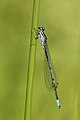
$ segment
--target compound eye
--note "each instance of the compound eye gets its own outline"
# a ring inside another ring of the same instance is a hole
[[[38,28],[38,32],[40,32],[41,31],[39,26]]]
[[[43,32],[45,29],[43,26],[42,28]]]
[[[40,28],[41,27],[38,27],[38,31]]]

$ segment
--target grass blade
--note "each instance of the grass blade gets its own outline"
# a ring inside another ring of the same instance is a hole
[[[35,62],[36,48],[36,38],[34,36],[35,33],[34,28],[37,29],[38,27],[39,12],[39,0],[34,0],[33,5],[33,11],[32,20],[31,33],[30,48],[29,59],[28,70],[27,81],[26,92],[25,105],[24,120],[30,120],[31,118],[31,110],[32,98],[32,94],[33,88],[32,90],[33,86],[33,80],[34,72]]]

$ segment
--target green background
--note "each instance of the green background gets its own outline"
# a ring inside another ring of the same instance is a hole
[[[43,61],[43,57],[44,53],[39,40],[37,42],[37,49],[36,54],[35,69],[33,89],[32,111],[31,120],[78,120],[79,118],[79,111],[80,107],[79,98],[79,85],[80,87],[79,81],[80,77],[79,73],[80,69],[80,17],[80,1],[78,0],[41,0],[40,3],[40,8],[39,25],[45,27],[45,31],[47,35],[49,48],[56,73],[59,84],[58,89],[58,91],[61,103],[61,108],[62,109],[58,110],[55,102],[55,97],[53,92],[49,92],[46,88],[44,77]],[[32,14],[33,0],[6,0],[1,0],[0,3],[0,120],[24,120],[24,111],[25,101],[27,73],[28,65],[28,61],[30,41],[30,35],[32,18]]]

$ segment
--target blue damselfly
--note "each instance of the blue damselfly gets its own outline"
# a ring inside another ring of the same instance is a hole
[[[52,66],[51,61],[50,55],[47,43],[47,38],[44,32],[45,28],[44,30],[44,27],[38,27],[37,34],[37,38],[40,38],[42,46],[42,47],[44,50],[47,64],[50,76],[51,80],[51,85],[52,91],[53,89],[56,97],[56,101],[58,109],[60,109],[61,105],[60,107],[60,103],[57,92],[57,87],[58,83],[56,83],[55,78],[55,77]]]

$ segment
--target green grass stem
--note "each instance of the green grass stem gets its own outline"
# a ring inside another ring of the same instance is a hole
[[[39,4],[40,0],[34,0],[33,5],[33,11],[32,20],[31,33],[30,48],[29,58],[28,71],[27,81],[26,94],[25,107],[24,120],[31,120],[31,113],[32,99],[33,84],[33,80],[34,72],[35,62],[36,48],[36,39],[34,35],[35,35],[35,32],[34,27],[37,31],[38,26],[39,14],[39,6],[40,2]]]

